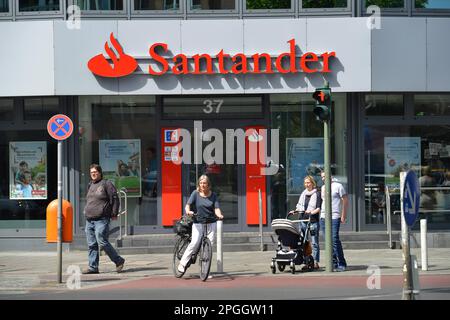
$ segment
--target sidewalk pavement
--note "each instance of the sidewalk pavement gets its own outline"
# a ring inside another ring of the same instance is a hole
[[[3,294],[17,294],[40,291],[66,290],[71,274],[67,272],[70,265],[83,269],[87,267],[87,251],[63,251],[63,283],[57,283],[57,256],[56,252],[0,252],[0,301]],[[123,256],[126,260],[123,272],[119,273],[115,272],[115,266],[103,252],[100,261],[100,274],[90,275],[80,275],[84,287],[98,287],[115,283],[152,277],[165,276],[173,276],[172,269],[172,254],[150,254],[128,255]],[[298,272],[294,275],[291,274],[289,268],[282,272],[277,271],[276,276],[295,276],[301,277],[318,276],[326,277],[331,276],[347,277],[356,276],[369,276],[368,266],[376,266],[380,268],[381,275],[402,275],[402,251],[386,249],[369,249],[367,250],[345,250],[345,255],[348,265],[347,271],[329,273],[325,271],[325,264],[322,258],[320,270],[311,272]],[[223,272],[235,276],[268,277],[273,276],[270,267],[271,258],[275,255],[275,251],[223,252]],[[450,248],[429,248],[428,253],[428,271],[421,271],[421,264],[420,249],[411,249],[411,254],[417,257],[420,277],[428,275],[450,275]],[[216,254],[214,253],[211,271],[213,275],[217,272],[217,263]],[[190,268],[186,273],[198,274],[198,265]],[[300,265],[295,267],[300,271]]]

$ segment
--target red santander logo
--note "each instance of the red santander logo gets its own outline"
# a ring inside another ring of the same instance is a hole
[[[115,49],[118,54],[118,57],[113,50],[109,46],[107,41],[104,46],[106,52],[112,61],[112,66],[110,63],[104,56],[103,54],[99,54],[90,59],[88,63],[88,67],[91,72],[99,76],[106,77],[121,77],[126,76],[132,73],[136,70],[137,66],[137,62],[134,58],[130,56],[125,54],[122,48],[116,39],[114,37],[112,32],[110,35],[110,40],[112,45]]]

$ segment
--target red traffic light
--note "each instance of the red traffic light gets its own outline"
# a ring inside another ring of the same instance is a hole
[[[313,99],[314,99],[320,103],[322,104],[326,102],[329,98],[330,96],[328,92],[324,90],[318,89],[313,93]]]

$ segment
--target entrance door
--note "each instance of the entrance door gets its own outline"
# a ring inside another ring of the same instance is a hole
[[[212,190],[218,195],[220,207],[225,217],[224,223],[227,230],[240,230],[239,225],[245,220],[242,216],[242,202],[244,194],[243,185],[243,176],[244,164],[237,164],[237,145],[235,142],[232,147],[234,152],[234,160],[232,164],[226,164],[226,157],[228,150],[226,144],[226,129],[234,129],[235,124],[226,120],[202,120],[202,128],[204,132],[203,139],[207,138],[208,129],[217,129],[221,134],[223,144],[222,153],[222,161],[214,162],[210,164],[205,163],[204,153],[208,154],[207,146],[216,140],[213,138],[209,141],[202,141],[202,163],[197,165],[194,161],[194,149],[192,146],[192,160],[190,165],[185,165],[183,174],[184,180],[184,195],[183,208],[190,195],[196,188],[198,179],[201,175],[205,174],[210,178],[212,186]],[[216,150],[216,152],[212,152],[212,157],[216,159],[220,151]]]

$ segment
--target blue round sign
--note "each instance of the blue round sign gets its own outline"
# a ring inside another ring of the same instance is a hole
[[[72,134],[73,130],[73,124],[71,120],[68,116],[61,114],[57,114],[49,119],[47,126],[47,129],[50,136],[57,140],[64,140],[68,138]]]
[[[420,193],[419,182],[417,176],[413,170],[409,170],[406,175],[403,192],[403,203],[402,203],[405,220],[408,226],[412,227],[416,220],[419,212],[420,202]]]

